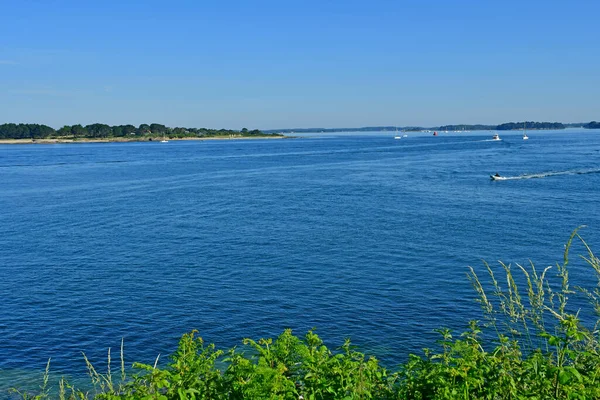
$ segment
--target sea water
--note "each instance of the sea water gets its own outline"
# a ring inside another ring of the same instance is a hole
[[[126,362],[151,362],[174,351],[179,337],[193,329],[223,350],[240,344],[243,338],[273,337],[290,327],[298,336],[313,328],[334,349],[348,337],[363,351],[377,356],[391,369],[409,354],[435,345],[437,327],[450,327],[461,333],[470,319],[483,319],[466,274],[470,265],[484,275],[483,261],[547,266],[562,260],[563,247],[573,229],[587,224],[579,233],[600,252],[600,131],[570,130],[550,132],[532,131],[525,142],[518,133],[501,133],[502,141],[492,141],[490,132],[451,134],[412,133],[397,141],[393,132],[318,134],[282,140],[242,140],[0,146],[0,383],[11,386],[30,373],[42,371],[50,357],[55,373],[73,375],[86,372],[81,351],[96,364],[105,365],[107,348],[111,347],[114,361],[123,338]],[[574,275],[580,283],[594,284],[595,276],[574,256]],[[505,181],[490,181],[494,172],[510,178]]]

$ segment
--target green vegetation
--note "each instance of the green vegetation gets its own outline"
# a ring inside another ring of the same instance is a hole
[[[557,122],[539,122],[528,121],[524,122],[510,122],[497,125],[487,125],[477,124],[473,125],[465,124],[440,126],[436,128],[432,128],[429,130],[446,131],[462,131],[485,130],[522,130],[524,127],[528,130],[554,130],[565,129],[565,125]]]
[[[483,125],[479,124],[473,125],[463,124],[458,125],[447,125],[438,127],[433,130],[440,131],[463,131],[484,130],[495,130],[497,125]]]
[[[127,376],[121,348],[121,371],[117,378],[110,373],[110,350],[107,374],[99,374],[85,357],[93,388],[88,392],[72,387],[63,379],[52,394],[48,389],[48,368],[40,390],[36,393],[13,392],[22,399],[42,399],[54,397],[64,399],[399,399],[600,399],[600,345],[598,328],[600,323],[600,261],[575,230],[567,243],[563,261],[555,266],[539,270],[532,264],[528,267],[500,264],[499,271],[486,264],[487,273],[485,279],[479,277],[473,268],[468,275],[478,295],[484,317],[481,322],[471,321],[467,331],[455,337],[448,329],[439,329],[440,339],[435,349],[426,349],[423,356],[410,355],[409,360],[393,373],[380,366],[377,360],[355,350],[347,340],[337,351],[330,350],[314,332],[309,331],[302,339],[285,330],[277,339],[244,340],[246,352],[236,348],[224,352],[206,344],[192,332],[184,335],[166,367],[136,363],[132,366],[138,371],[131,377]],[[596,287],[574,287],[569,282],[569,252],[575,239],[582,242],[587,253],[581,257],[590,267],[596,278]],[[578,293],[592,306],[590,315],[572,309],[567,300],[576,298]]]
[[[565,127],[562,123],[554,122],[531,122],[514,122],[506,123],[498,125],[495,129],[498,130],[519,130],[525,127],[529,130],[533,130],[550,129],[554,130],[565,129]]]
[[[172,128],[159,124],[142,124],[137,127],[130,125],[111,126],[104,124],[96,123],[85,126],[79,125],[65,126],[57,130],[45,125],[33,124],[20,124],[9,123],[0,125],[0,139],[77,139],[81,138],[90,139],[105,139],[118,138],[139,139],[157,137],[179,138],[200,137],[227,137],[231,136],[244,137],[275,136],[266,134],[259,130],[249,130],[245,127],[240,131],[223,129],[189,128],[176,127]]]

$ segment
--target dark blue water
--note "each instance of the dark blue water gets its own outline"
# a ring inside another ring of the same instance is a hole
[[[483,270],[482,260],[527,264],[529,259],[543,267],[561,260],[563,245],[577,225],[589,225],[581,233],[591,246],[600,249],[600,132],[570,130],[557,132],[531,132],[528,142],[515,133],[505,133],[501,142],[490,141],[491,133],[438,136],[413,134],[399,141],[384,133],[275,140],[43,145],[0,145],[0,378],[18,370],[41,371],[51,356],[54,371],[70,374],[86,371],[80,352],[101,364],[110,346],[116,359],[121,338],[125,340],[126,360],[152,363],[158,354],[172,353],[181,334],[197,328],[204,339],[225,349],[241,343],[241,338],[273,337],[289,326],[299,335],[313,327],[333,347],[341,345],[345,337],[391,366],[437,339],[432,329],[445,326],[463,330],[470,318],[482,318],[466,273],[469,265]],[[493,183],[488,176],[497,172],[516,179]],[[595,280],[591,274],[581,273],[584,279]]]

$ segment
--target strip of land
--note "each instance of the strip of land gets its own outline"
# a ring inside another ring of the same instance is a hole
[[[283,135],[276,133],[267,134],[257,129],[251,130],[244,128],[240,130],[224,129],[194,128],[177,127],[173,128],[160,124],[142,124],[137,127],[130,125],[118,125],[114,126],[98,123],[83,126],[79,124],[70,126],[66,125],[57,130],[49,126],[41,124],[11,123],[0,124],[0,143],[39,143],[43,144],[85,142],[128,142],[151,141],[182,140],[198,140],[249,139],[282,137]]]
[[[142,138],[120,138],[63,138],[41,139],[0,139],[0,144],[50,144],[95,143],[113,143],[136,142],[160,142],[165,139],[161,137],[151,138],[146,137]],[[237,135],[239,136],[222,136],[200,137],[167,138],[168,141],[199,141],[222,140],[245,140],[268,139],[279,139],[290,138],[288,137],[279,135],[247,136]]]

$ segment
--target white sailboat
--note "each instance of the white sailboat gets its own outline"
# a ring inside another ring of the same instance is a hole
[[[524,122],[524,126],[523,131],[524,131],[522,140],[523,138],[523,140],[527,140],[530,138],[527,136],[526,129],[526,122]]]
[[[394,139],[401,139],[402,137],[399,133],[398,135],[398,130],[396,126],[396,133]]]

